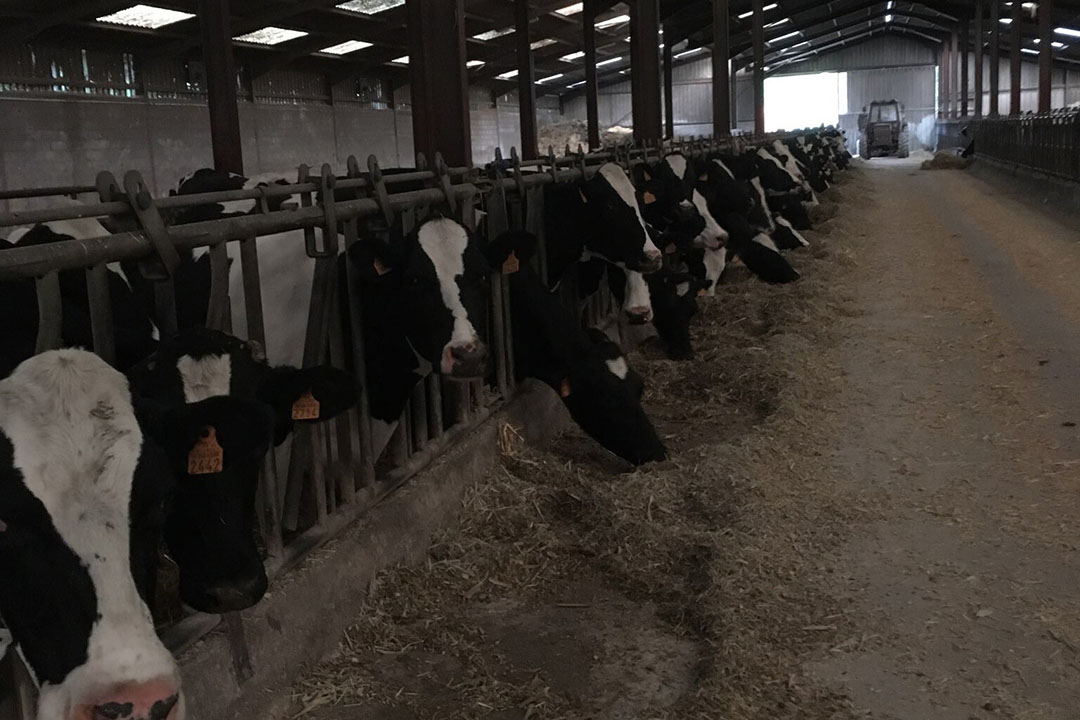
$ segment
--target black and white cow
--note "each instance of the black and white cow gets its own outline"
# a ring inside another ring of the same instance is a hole
[[[183,720],[185,712],[177,664],[157,637],[137,576],[147,577],[142,564],[147,553],[156,553],[164,506],[172,483],[166,458],[140,428],[126,378],[93,354],[79,350],[56,350],[37,355],[20,364],[0,385],[0,578],[0,613],[39,687],[38,720],[96,720],[107,718]]]
[[[203,328],[191,328],[164,339],[156,352],[128,372],[132,389],[155,412],[156,439],[168,450],[177,484],[165,529],[166,543],[180,570],[180,595],[186,604],[203,612],[219,613],[244,609],[255,604],[267,590],[267,578],[252,532],[259,464],[271,444],[282,444],[296,422],[331,419],[356,404],[356,383],[347,372],[324,366],[300,369],[284,366],[272,367],[255,355],[251,344],[220,332]],[[201,442],[215,444],[223,450],[220,466],[191,470],[190,451]],[[315,410],[295,418],[298,401]]]
[[[107,273],[117,365],[123,371],[153,351],[156,344],[157,330],[144,306],[135,300],[126,277],[120,267],[114,265]],[[61,340],[66,347],[91,347],[92,341],[86,274],[81,268],[59,272],[62,307]],[[4,336],[30,343],[29,347],[17,352],[11,346],[0,353],[0,377],[7,374],[20,362],[31,354],[33,340],[37,335],[36,293],[32,281],[6,283],[0,294],[20,295],[23,301],[18,304],[7,303],[6,307],[23,307],[25,311],[11,314],[4,323],[19,326],[15,332],[7,331]],[[99,238],[111,234],[95,217],[51,222],[14,230],[3,247],[26,247],[79,239]]]
[[[620,268],[642,274],[657,271],[662,265],[663,257],[648,230],[638,202],[637,191],[624,170],[616,164],[609,163],[600,167],[591,178],[572,183],[547,184],[544,190],[544,214],[548,277],[549,283],[556,287],[571,269],[584,259],[598,257]],[[644,298],[634,296],[647,304],[623,306],[632,322],[645,323],[652,317],[646,294]]]
[[[342,310],[345,317],[352,311],[361,312],[365,342],[366,384],[372,420],[373,447],[377,457],[385,447],[413,387],[431,371],[456,379],[475,379],[485,375],[487,350],[481,334],[486,329],[490,270],[476,237],[456,220],[434,215],[405,235],[398,222],[388,238],[368,231],[347,251],[347,258],[357,273],[361,294]]]
[[[724,221],[730,235],[729,249],[739,257],[751,272],[766,282],[774,284],[788,283],[797,280],[800,276],[781,254],[773,239],[767,234],[752,226],[743,216],[731,214]]]
[[[621,350],[598,330],[583,331],[575,318],[544,285],[529,263],[535,251],[537,239],[528,233],[512,232],[501,235],[487,247],[488,262],[499,267],[514,252],[520,268],[506,277],[510,293],[516,369],[519,379],[529,377],[542,381],[558,393],[577,424],[589,435],[608,450],[636,465],[666,459],[666,449],[641,406],[644,383],[628,364]]]

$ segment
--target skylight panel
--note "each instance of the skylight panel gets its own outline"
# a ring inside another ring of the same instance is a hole
[[[514,32],[514,26],[506,27],[505,28],[492,30],[472,36],[475,40],[487,41],[510,34]]]
[[[584,51],[578,51],[560,57],[560,60],[567,62],[573,62],[584,57],[585,54]]]
[[[604,28],[629,22],[630,20],[630,16],[625,14],[598,21],[594,24],[596,28]]]
[[[470,60],[465,64],[469,68],[475,68],[480,67],[486,64],[485,61],[475,60]]]
[[[350,40],[333,46],[322,49],[321,52],[334,55],[343,55],[367,48],[373,46],[370,42],[354,40]]]
[[[546,38],[530,43],[530,49],[535,50],[555,44],[556,44],[557,40],[550,38]]]
[[[778,7],[778,3],[772,3],[763,7],[763,12],[767,12],[774,9]],[[750,18],[753,14],[752,10],[748,12],[745,12],[737,16],[740,19],[745,19]]]
[[[100,22],[150,29],[155,29],[184,20],[195,17],[195,14],[141,4],[137,4],[119,11],[95,19]]]
[[[405,55],[398,58],[396,58],[390,61],[391,64],[408,65],[409,63],[409,55]]]
[[[564,16],[571,16],[583,12],[583,3],[579,2],[553,11],[557,14]]]
[[[373,15],[398,6],[404,5],[405,0],[350,0],[347,2],[336,5],[338,9],[369,15]]]
[[[505,80],[509,80],[517,77],[519,71],[516,69],[509,71],[495,76],[499,79]]]
[[[268,26],[255,31],[239,36],[232,39],[236,41],[271,46],[309,35],[307,32],[303,31],[272,26]]]

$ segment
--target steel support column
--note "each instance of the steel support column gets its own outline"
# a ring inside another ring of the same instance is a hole
[[[949,69],[949,112],[948,117],[953,118],[957,117],[959,106],[959,76],[959,49],[958,32],[955,28],[951,34],[950,42]]]
[[[1052,19],[1053,5],[1052,0],[1040,0],[1038,10],[1040,43],[1039,48],[1039,73],[1038,112],[1043,113],[1049,112],[1051,108],[1053,33],[1053,24]]]
[[[659,24],[659,9],[658,0],[633,0],[630,9],[631,72],[633,128],[635,141],[657,143],[661,139],[662,133],[660,91]]]
[[[969,77],[970,32],[970,23],[966,17],[961,21],[960,46],[960,117],[967,117],[969,113],[970,82]]]
[[[584,58],[586,73],[585,93],[588,135],[588,142],[590,150],[600,150],[600,141],[598,117],[598,92],[596,62],[595,23],[597,0],[584,0],[583,19],[584,47]]]
[[[714,137],[729,137],[732,124],[731,118],[732,112],[730,67],[730,14],[729,0],[713,0],[713,44],[712,67],[713,74],[712,89]]]
[[[989,78],[990,90],[989,95],[988,112],[989,116],[999,116],[1000,94],[1000,29],[1001,25],[999,20],[1000,0],[990,0],[990,38],[989,53],[990,57]]]
[[[951,64],[949,41],[942,44],[941,51],[939,73],[939,117],[946,120],[950,115],[950,94],[949,71]]]
[[[465,43],[465,24],[463,0],[406,0],[412,116],[415,151],[424,153],[430,162],[438,150],[450,166],[472,165],[472,156]]]
[[[665,139],[674,139],[674,114],[673,91],[673,55],[671,43],[665,43],[663,53],[664,111],[665,133]]]
[[[753,60],[754,70],[753,76],[755,112],[755,134],[760,135],[765,133],[764,82],[764,36],[763,27],[764,23],[763,0],[753,0],[752,9],[753,14],[752,27]]]
[[[229,0],[198,0],[198,10],[201,32],[202,50],[206,72],[212,149],[215,169],[243,175],[243,153],[237,101],[237,81],[230,28]]]
[[[974,114],[976,118],[983,117],[983,94],[984,84],[983,80],[984,66],[983,46],[984,40],[984,9],[983,0],[977,0],[975,7],[974,30],[975,35],[974,44]]]
[[[514,0],[516,58],[518,66],[518,83],[521,149],[521,159],[532,160],[537,158],[538,146],[536,118],[536,101],[534,67],[529,29],[529,0]]]
[[[1021,111],[1022,55],[1021,57],[1022,37],[1023,10],[1021,2],[1013,2],[1011,9],[1010,42],[1010,116],[1018,116]]]

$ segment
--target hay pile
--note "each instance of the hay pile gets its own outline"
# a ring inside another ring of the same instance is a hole
[[[814,449],[827,446],[831,428],[823,404],[838,381],[839,369],[822,363],[822,349],[839,341],[835,319],[855,313],[841,281],[853,269],[858,223],[843,205],[838,216],[807,235],[813,246],[791,256],[804,278],[793,285],[769,288],[736,266],[695,327],[696,360],[676,364],[648,345],[633,353],[634,366],[647,378],[646,406],[673,453],[668,462],[633,470],[573,431],[548,447],[525,448],[512,428],[502,428],[501,462],[468,493],[460,528],[437,539],[423,567],[397,567],[381,574],[363,610],[332,657],[310,669],[296,682],[289,717],[328,718],[685,718],[843,720],[852,717],[848,701],[804,678],[800,665],[811,653],[840,646],[853,634],[821,560],[847,533],[856,510],[852,499],[810,480],[824,474],[829,461]],[[845,194],[863,197],[861,170],[847,174],[846,186],[823,194],[823,207]],[[569,637],[556,662],[544,662],[544,649],[560,632]]]
[[[921,165],[922,170],[966,169],[972,162],[972,158],[963,158],[953,152],[939,151],[934,154],[932,159],[924,161]]]
[[[538,129],[538,144],[541,152],[546,153],[549,147],[553,148],[557,154],[561,155],[567,145],[576,153],[579,144],[584,147],[588,148],[588,127],[586,122],[573,120],[544,126]],[[632,139],[632,129],[618,126],[601,130],[600,136],[601,144],[606,147],[624,144]]]

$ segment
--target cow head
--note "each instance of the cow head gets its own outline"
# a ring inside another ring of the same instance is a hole
[[[460,223],[446,217],[435,217],[425,221],[414,231],[403,237],[396,231],[388,243],[372,235],[349,248],[349,255],[375,300],[375,306],[364,308],[364,312],[385,312],[393,315],[415,353],[438,372],[456,378],[474,378],[482,376],[485,370],[487,349],[477,330],[485,328],[489,293],[489,267],[474,236]]]
[[[639,206],[634,186],[621,167],[611,162],[600,167],[594,176],[580,185],[581,197],[589,210],[592,226],[586,246],[587,250],[619,266],[645,273],[656,271],[662,264],[662,254],[651,239]]]
[[[166,450],[178,484],[165,529],[166,544],[180,571],[180,594],[185,603],[203,612],[226,612],[250,607],[264,595],[268,580],[252,533],[259,463],[271,444],[283,442],[295,422],[330,419],[355,404],[355,382],[346,372],[326,367],[305,368],[271,367],[257,357],[251,344],[211,329],[192,328],[163,341],[158,351],[128,373],[133,387],[148,408],[148,430]],[[192,465],[193,454],[221,448],[217,461],[202,467]],[[298,402],[315,412],[295,412]]]
[[[170,189],[169,196],[198,194],[261,187],[271,185],[288,185],[289,181],[276,174],[268,174],[250,178],[233,173],[207,168],[201,168],[185,176],[180,180],[176,189]],[[207,203],[180,209],[170,214],[170,221],[174,224],[185,224],[253,213],[260,210],[260,200],[254,198],[249,199],[226,201],[219,203]],[[295,206],[300,204],[295,196],[278,195],[266,198],[267,210],[272,212],[280,210],[287,206]]]
[[[705,281],[680,268],[677,272],[665,268],[657,273],[652,274],[646,278],[655,314],[654,325],[668,355],[672,360],[687,360],[693,358],[693,350],[689,326],[691,319],[699,310],[696,298],[699,290],[705,290]]]
[[[632,168],[633,181],[646,223],[666,227],[670,225],[687,226],[687,230],[695,234],[703,229],[701,220],[691,200],[693,185],[685,180],[688,168],[687,158],[679,153],[675,153],[654,164],[641,163]]]
[[[620,348],[598,329],[586,330],[588,348],[586,358],[574,364],[560,390],[564,401],[575,420],[587,433],[608,450],[636,465],[667,459],[666,449],[641,405],[645,385],[640,375],[631,368]]]
[[[171,476],[159,450],[143,434],[135,415],[126,378],[92,354],[78,349],[45,352],[22,362],[8,379],[0,382],[0,577],[0,612],[39,687],[38,720],[93,720],[124,717],[183,720],[184,704],[177,665],[155,634],[148,606],[140,595],[136,574],[147,577],[137,564],[148,552],[156,552]]]

